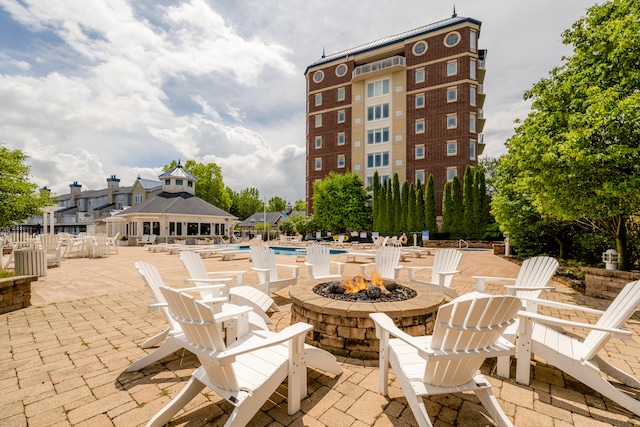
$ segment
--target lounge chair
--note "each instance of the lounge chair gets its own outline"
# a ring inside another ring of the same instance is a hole
[[[394,280],[398,278],[399,272],[403,266],[399,264],[401,255],[401,250],[399,247],[389,246],[382,246],[375,250],[375,259],[374,263],[366,264],[361,265],[361,274],[366,277],[368,267],[374,267],[383,279],[387,279]]]
[[[267,246],[252,246],[250,249],[250,255],[253,266],[250,268],[258,273],[259,283],[256,287],[268,295],[272,292],[287,286],[297,284],[299,270],[301,266],[285,264],[277,264],[274,252]],[[291,272],[288,277],[282,277],[279,273],[278,268],[287,269]]]
[[[342,277],[344,268],[344,263],[330,260],[330,250],[326,245],[312,244],[306,248],[306,260],[305,264],[308,268],[310,277],[314,279],[333,279]],[[337,269],[337,273],[331,273],[331,265],[335,265]]]
[[[432,266],[420,267],[407,267],[409,272],[409,278],[411,282],[423,285],[439,291],[453,298],[458,296],[457,292],[451,288],[451,283],[454,275],[459,274],[458,265],[462,256],[462,252],[456,249],[443,249],[436,252]],[[424,269],[431,269],[431,281],[416,280],[415,273]]]

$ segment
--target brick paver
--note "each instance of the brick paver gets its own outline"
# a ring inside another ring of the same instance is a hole
[[[182,287],[185,273],[177,256],[164,253],[151,253],[144,248],[120,247],[120,254],[102,259],[69,259],[32,284],[32,307],[0,315],[0,426],[141,426],[180,391],[197,365],[197,358],[182,350],[138,372],[125,373],[126,366],[149,350],[141,350],[140,343],[166,327],[162,316],[145,308],[150,298],[133,266],[133,261],[146,260],[157,266],[168,286]],[[337,377],[309,370],[308,397],[302,401],[301,412],[292,416],[287,415],[286,381],[251,422],[251,426],[412,426],[415,420],[392,372],[388,398],[379,394],[376,361],[341,358],[344,373]],[[489,378],[500,404],[516,426],[638,426],[640,419],[553,367],[534,359],[531,386],[518,385],[512,376],[508,381],[494,375],[495,360],[490,359],[481,368]],[[492,425],[474,394],[453,394],[424,399],[435,426],[467,426]],[[475,285],[471,275],[516,276],[519,266],[487,252],[466,252],[460,264],[463,273],[454,279],[454,287],[460,293],[472,291]],[[228,402],[206,389],[172,420],[172,425],[202,426],[223,424],[232,409]],[[611,341],[604,354],[615,364],[636,375],[640,375],[640,323],[637,314],[626,324],[635,334],[631,341]],[[546,294],[546,298],[603,309],[609,301],[586,297],[556,282],[558,292]],[[278,331],[290,324],[290,303],[286,287],[274,296],[282,311],[273,315],[273,328]],[[204,260],[209,270],[249,269],[249,260],[223,261],[213,258]],[[565,319],[593,321],[593,316],[563,312]],[[407,265],[430,265],[431,257],[408,260]],[[359,274],[359,264],[347,264],[346,274]],[[500,285],[487,283],[488,292],[501,292]],[[295,264],[295,257],[279,257],[279,262]],[[247,283],[255,283],[256,277],[248,272]],[[308,280],[306,269],[301,269],[301,281]],[[629,390],[638,398],[640,392]]]

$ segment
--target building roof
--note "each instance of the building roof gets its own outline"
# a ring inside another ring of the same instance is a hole
[[[162,183],[161,181],[146,179],[138,177],[137,180],[145,190],[154,190],[162,187]]]
[[[183,169],[182,165],[178,161],[178,165],[174,168],[160,175],[159,174],[159,178],[174,177],[180,177],[192,180],[196,182],[199,180],[195,177],[195,176]]]
[[[466,17],[458,17],[455,13],[452,17],[411,30],[379,39],[356,47],[345,50],[326,56],[323,54],[322,58],[313,63],[306,68],[304,75],[307,74],[310,68],[339,59],[376,49],[402,41],[411,38],[435,31],[464,22],[471,22],[480,26],[481,22],[472,18]]]
[[[283,216],[281,212],[266,212],[266,214],[263,212],[257,212],[236,225],[242,227],[254,227],[264,221],[266,215],[266,223],[272,226],[276,226],[279,219]]]
[[[156,214],[192,215],[203,216],[213,216],[235,218],[234,216],[211,204],[193,195],[186,192],[176,193],[161,192],[161,193],[127,209],[117,215],[130,215],[135,213]]]

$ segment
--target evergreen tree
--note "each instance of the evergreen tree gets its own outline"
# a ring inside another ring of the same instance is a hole
[[[453,219],[451,224],[452,228],[451,233],[452,233],[451,237],[457,239],[461,238],[463,231],[464,208],[462,190],[461,182],[457,176],[454,176],[452,183],[451,195],[453,211],[452,219]]]
[[[431,233],[438,233],[436,214],[435,187],[433,174],[429,175],[424,198],[424,229],[429,231]],[[446,200],[445,194],[443,194],[443,220],[444,220],[445,199]],[[444,229],[444,224],[442,232],[449,231]]]
[[[485,179],[485,173],[484,169],[480,167],[476,167],[474,177],[474,188],[476,192],[474,211],[476,214],[476,227],[475,232],[478,237],[476,238],[482,238],[489,223],[489,216],[490,218],[488,198]]]
[[[409,189],[409,184],[407,180],[405,180],[402,186],[400,214],[400,222],[398,226],[398,231],[406,231],[410,230],[409,225],[412,220],[410,216],[415,209],[415,204],[413,208],[411,208],[411,204],[414,204],[414,200],[413,203],[410,198]]]
[[[397,173],[394,173],[393,180],[393,186],[392,191],[393,195],[392,204],[392,227],[391,231],[396,232],[401,231],[400,227],[401,223],[402,210],[401,201],[401,196],[399,180]]]
[[[414,220],[415,228],[416,231],[420,231],[425,229],[424,221],[425,219],[425,205],[424,200],[423,187],[421,182],[418,178],[415,191],[416,193],[415,197],[416,203],[416,208]]]
[[[372,188],[373,186],[372,209],[372,214],[373,230],[378,230],[380,227],[380,195],[381,189],[378,172],[376,170],[374,173]]]
[[[442,205],[442,233],[452,233],[452,224],[454,221],[454,209],[452,195],[452,182],[447,182],[444,187]]]
[[[406,229],[406,233],[418,230],[417,229],[415,224],[416,204],[416,195],[415,186],[414,182],[409,185],[406,180],[403,186],[403,198],[404,196],[404,190],[405,186],[408,187],[407,192],[407,207],[406,212],[407,218]]]
[[[476,238],[477,217],[478,211],[476,211],[477,205],[476,203],[477,193],[474,183],[475,179],[475,169],[468,165],[466,166],[464,175],[463,202],[464,209],[461,233],[463,238]]]

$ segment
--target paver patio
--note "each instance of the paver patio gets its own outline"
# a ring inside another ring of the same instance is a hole
[[[186,274],[177,255],[150,252],[143,247],[121,247],[119,254],[100,259],[68,259],[32,285],[32,307],[0,315],[0,426],[142,426],[182,388],[197,365],[197,359],[189,353],[180,351],[136,373],[124,372],[130,363],[145,353],[139,344],[165,327],[163,317],[146,309],[150,297],[132,264],[136,260],[148,261],[157,266],[168,286],[182,287]],[[392,374],[389,399],[378,393],[377,361],[340,358],[344,373],[336,377],[309,369],[308,397],[302,401],[302,410],[293,416],[287,415],[285,382],[252,421],[251,426],[410,426],[416,423]],[[494,374],[495,360],[490,359],[483,366],[499,402],[516,426],[640,426],[640,419],[549,365],[536,360],[530,387],[517,384],[513,376],[506,381]],[[476,426],[493,424],[472,394],[453,394],[427,399],[427,407],[437,426]],[[460,267],[463,273],[455,278],[453,287],[461,294],[474,289],[472,275],[517,276],[519,266],[487,252],[465,252]],[[202,393],[172,420],[171,425],[192,426],[219,426],[226,421],[231,406],[211,391]],[[630,341],[612,340],[606,348],[606,357],[625,371],[640,377],[640,317],[636,313],[626,325],[635,333]],[[547,294],[546,298],[603,309],[609,305],[609,300],[586,297],[555,281],[558,292]],[[273,316],[275,331],[290,324],[288,287],[277,292],[275,300],[283,310]],[[228,261],[205,259],[208,270],[249,269],[250,261],[245,259]],[[408,259],[407,265],[430,265],[432,257]],[[355,275],[360,271],[359,264],[349,263],[344,272]],[[585,321],[584,314],[562,313],[562,317]],[[278,256],[278,262],[296,264],[295,257]],[[488,284],[487,291],[497,293],[499,286]],[[300,281],[309,280],[306,270],[302,268]],[[255,274],[248,273],[246,282],[256,281]],[[634,397],[640,398],[640,391],[628,390]],[[407,272],[401,272],[401,280],[407,277]]]

